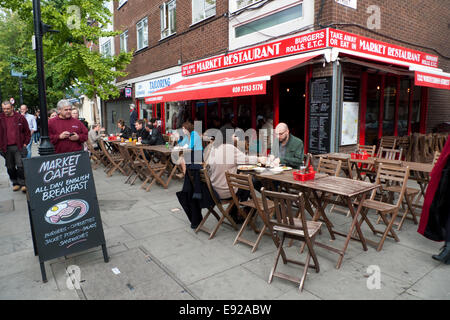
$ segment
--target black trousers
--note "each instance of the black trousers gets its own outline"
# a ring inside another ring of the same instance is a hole
[[[446,229],[446,238],[445,240],[447,243],[450,242],[450,214],[447,220]]]
[[[26,158],[27,154],[27,150],[24,146],[20,152],[16,145],[11,145],[7,146],[7,150],[6,154],[2,153],[2,156],[4,156],[8,174],[13,186],[19,185],[20,186],[25,186],[24,170],[23,165],[22,158]]]

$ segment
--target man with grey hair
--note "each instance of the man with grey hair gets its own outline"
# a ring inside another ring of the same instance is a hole
[[[60,100],[57,105],[58,112],[58,116],[49,120],[48,125],[50,139],[55,148],[55,153],[63,153],[79,151],[83,150],[83,144],[88,138],[88,130],[80,120],[73,118],[71,113],[72,109],[72,104],[67,100]]]
[[[130,104],[130,127],[133,133],[135,133],[137,132],[135,126],[135,124],[138,118],[138,115],[134,104]]]

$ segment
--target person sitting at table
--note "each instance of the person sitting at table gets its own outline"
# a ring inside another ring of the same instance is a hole
[[[184,175],[186,172],[186,163],[202,162],[201,161],[203,157],[202,154],[203,151],[202,140],[200,136],[194,129],[194,125],[191,122],[187,121],[182,124],[183,137],[179,139],[178,146],[184,148],[190,149],[191,152],[185,154],[191,158],[186,160],[186,157],[181,157],[178,162],[181,167]]]
[[[96,124],[92,125],[90,130],[88,133],[88,139],[90,143],[91,143],[95,150],[100,150],[100,148],[98,145],[98,140],[101,136],[100,131],[101,127],[100,124]]]
[[[150,118],[149,124],[146,128],[146,129],[148,133],[148,144],[151,145],[164,145],[165,141],[162,135],[161,130],[158,126],[158,121],[156,118],[152,118],[151,120]]]
[[[221,200],[230,199],[232,196],[226,180],[225,172],[233,173],[233,174],[237,173],[237,168],[239,164],[256,164],[260,159],[256,156],[247,156],[231,143],[224,141],[218,137],[216,137],[213,143],[210,144],[205,151],[205,162],[207,171],[211,181],[212,186]],[[248,190],[242,190],[240,189],[235,191],[240,201],[244,201],[248,199],[250,195]],[[230,212],[230,216],[234,219],[236,223],[243,223],[243,217],[238,217],[237,212],[238,214],[237,208],[234,207]]]
[[[304,160],[304,146],[302,140],[290,134],[287,124],[283,123],[279,123],[275,129],[275,138],[277,138],[279,143],[278,150],[275,154],[279,159],[279,163],[288,166],[298,169],[302,164]]]
[[[122,119],[120,119],[117,124],[118,128],[121,130],[119,134],[119,136],[125,139],[128,139],[132,137],[132,130],[128,127],[125,124],[124,120]]]
[[[145,121],[142,119],[138,119],[135,123],[136,133],[136,137],[140,143],[141,142],[143,144],[150,144],[150,138],[149,133],[146,129],[145,125]]]

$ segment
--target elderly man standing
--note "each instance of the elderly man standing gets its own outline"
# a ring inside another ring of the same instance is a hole
[[[299,168],[303,162],[304,150],[304,146],[302,140],[290,134],[287,124],[283,123],[279,123],[275,129],[275,136],[279,142],[279,155],[280,163],[295,168]]]
[[[72,105],[68,100],[60,100],[57,105],[58,112],[58,116],[49,120],[48,125],[50,139],[55,148],[55,153],[63,153],[79,151],[83,150],[83,144],[88,140],[88,130],[80,120],[73,118],[71,113]]]
[[[0,113],[0,154],[5,158],[5,162],[8,174],[13,185],[13,191],[17,191],[20,189],[24,192],[26,192],[24,172],[22,158],[26,157],[26,148],[31,139],[30,131],[28,127],[28,122],[22,115],[14,111],[13,107],[9,101],[2,102],[3,113]]]
[[[27,105],[24,104],[20,106],[20,112],[22,116],[24,116],[28,123],[28,127],[29,127],[31,138],[34,134],[37,130],[37,125],[36,118],[35,116],[28,113],[28,109]],[[31,158],[32,154],[32,139],[30,139],[30,141],[28,145],[27,146],[27,158]]]

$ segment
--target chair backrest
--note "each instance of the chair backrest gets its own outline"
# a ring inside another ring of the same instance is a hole
[[[262,208],[256,199],[257,199],[254,187],[252,180],[252,176],[248,174],[235,174],[228,172],[225,172],[227,183],[229,187],[232,198],[238,208],[239,200],[236,195],[235,188],[249,191],[250,195],[256,206],[257,210],[261,212]]]
[[[402,158],[402,149],[393,149],[381,147],[377,156],[377,157],[381,159],[396,160],[401,160]]]
[[[263,207],[266,218],[266,220],[270,222],[271,229],[275,226],[279,226],[285,228],[303,231],[305,238],[309,238],[307,224],[305,214],[305,201],[303,193],[291,194],[280,192],[269,191],[262,188],[261,190]],[[268,200],[274,201],[275,214],[273,219],[270,220]],[[302,224],[295,224],[295,218],[300,219]]]
[[[441,152],[437,151],[435,151],[434,154],[433,160],[432,162],[433,166],[435,165],[439,158],[441,154]]]
[[[339,176],[342,164],[342,160],[335,161],[337,160],[332,160],[324,158],[325,157],[320,157],[317,172],[320,173],[324,173],[333,176]]]
[[[383,182],[389,186],[395,184],[399,184],[402,188],[399,195],[397,202],[394,206],[399,207],[402,202],[404,195],[406,191],[409,174],[409,167],[396,166],[392,164],[379,163],[376,180],[376,184],[379,184],[383,189]],[[372,190],[371,198],[372,200],[375,198],[377,189]]]
[[[394,136],[383,136],[380,141],[379,148],[386,148],[395,149],[395,148],[397,145],[397,138]]]
[[[106,156],[109,162],[110,161],[111,163],[115,163],[115,162],[111,155],[106,148],[105,143],[102,139],[97,140],[99,141],[99,145],[102,151]]]
[[[375,154],[376,149],[376,145],[368,146],[370,145],[362,145],[358,144],[358,150],[365,152],[370,156],[373,157]]]

